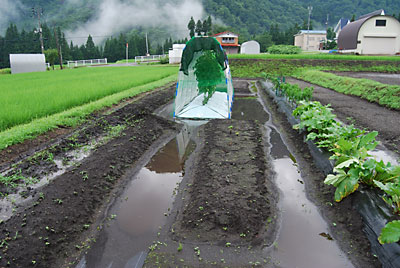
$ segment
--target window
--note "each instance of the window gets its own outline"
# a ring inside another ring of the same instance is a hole
[[[378,20],[377,18],[376,23],[376,27],[385,27],[386,25],[386,20]]]
[[[222,43],[235,43],[235,39],[232,37],[223,37],[222,39]]]

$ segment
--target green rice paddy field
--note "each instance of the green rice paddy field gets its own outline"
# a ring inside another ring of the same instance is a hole
[[[87,115],[106,106],[117,103],[125,98],[132,97],[140,93],[154,89],[177,79],[178,67],[164,66],[143,66],[139,67],[114,67],[82,68],[48,72],[7,75],[0,75],[0,150],[29,138],[34,137],[60,125],[69,126],[77,124]]]
[[[34,119],[50,115],[67,110],[73,107],[79,106],[128,89],[146,84],[177,74],[177,68],[167,67],[106,67],[102,68],[83,68],[52,72],[17,74],[0,76],[0,82],[1,86],[0,95],[0,132],[12,127],[21,124],[29,122]]]

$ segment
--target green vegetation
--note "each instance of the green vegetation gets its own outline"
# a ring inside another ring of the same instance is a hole
[[[2,86],[0,93],[0,132],[12,127],[21,124],[27,123],[34,119],[45,117],[101,98],[130,88],[139,86],[153,82],[167,77],[176,73],[178,69],[171,67],[114,67],[112,68],[86,68],[76,69],[54,72],[32,73],[4,76],[0,77],[0,82]]]
[[[358,56],[317,54],[271,55],[273,54],[245,55],[237,54],[239,55],[230,55],[230,66],[233,76],[238,77],[263,77],[265,73],[280,76],[292,76],[306,69],[311,69],[323,71],[366,71],[375,72],[396,73],[400,72],[400,64],[398,64],[399,57],[380,57],[368,56],[352,59]],[[358,61],[352,61],[356,59],[361,59]],[[364,61],[371,60],[368,62]]]
[[[9,68],[3,68],[5,69],[0,69],[0,75],[3,74],[11,74],[11,69]]]
[[[18,117],[19,122],[15,126],[0,132],[0,150],[29,138],[33,138],[59,126],[73,126],[79,124],[89,114],[104,107],[115,104],[122,100],[153,89],[176,80],[177,67],[171,67],[114,67],[112,68],[84,68],[59,72],[51,72],[0,77],[0,82],[9,90],[2,90],[0,99],[2,112],[0,114],[1,118],[9,118],[14,119]],[[11,99],[11,103],[6,102],[3,98]],[[23,107],[30,105],[29,111]],[[19,88],[21,85],[26,88]],[[29,123],[20,123],[24,121]]]
[[[266,75],[266,78],[273,82],[275,90],[275,94],[278,96],[284,96],[289,103],[293,106],[293,105],[297,105],[298,102],[303,101],[311,101],[312,95],[314,89],[311,87],[312,88],[305,87],[307,88],[302,89],[296,84],[294,85],[286,83],[283,81],[283,77],[276,77],[272,75]]]
[[[194,66],[195,71],[193,72],[196,76],[198,83],[199,92],[204,94],[203,106],[205,105],[215,92],[217,84],[224,80],[224,74],[221,67],[217,61],[216,56],[214,52],[210,50],[203,53],[197,60]]]
[[[290,45],[273,45],[268,48],[268,53],[273,54],[300,54],[301,52],[301,48],[296,46]]]
[[[318,147],[323,147],[332,153],[331,159],[335,161],[334,174],[329,174],[324,181],[324,183],[336,187],[334,199],[339,202],[359,188],[360,183],[370,186],[374,186],[379,188],[385,192],[384,200],[394,209],[394,213],[400,213],[400,166],[392,166],[390,162],[376,161],[368,152],[374,149],[379,144],[375,139],[379,132],[374,131],[367,133],[363,130],[356,129],[352,126],[344,126],[335,120],[335,116],[329,106],[324,106],[317,102],[304,102],[293,111],[293,115],[300,119],[300,123],[294,126],[295,129],[305,129],[308,133],[307,140],[314,140]],[[398,221],[394,221],[385,225],[379,238],[380,243],[390,243],[399,241],[400,237],[400,226]]]
[[[286,55],[266,54],[264,53],[262,54],[251,55],[247,54],[230,54],[228,59],[273,59],[288,60],[298,59],[321,60],[337,60],[374,61],[400,61],[400,57],[396,56],[368,56],[352,55],[338,54],[316,53],[305,53]]]
[[[383,84],[378,82],[366,79],[359,79],[339,76],[329,73],[313,70],[304,70],[293,75],[296,76],[295,77],[324,87],[332,89],[341,93],[358,96],[372,102],[376,102],[383,106],[385,106],[389,108],[400,109],[400,86]]]

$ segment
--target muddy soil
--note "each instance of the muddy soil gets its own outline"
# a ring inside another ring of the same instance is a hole
[[[167,88],[145,96],[138,101],[131,102],[122,107],[103,115],[98,115],[96,119],[77,131],[73,138],[73,145],[70,137],[63,138],[54,143],[58,144],[49,149],[55,158],[79,144],[83,144],[93,140],[107,129],[113,126],[124,126],[123,131],[105,143],[96,148],[94,152],[81,162],[72,167],[45,186],[37,190],[28,190],[26,197],[32,200],[26,204],[13,208],[13,216],[8,220],[1,223],[2,231],[0,235],[1,247],[0,267],[58,267],[69,266],[69,262],[75,260],[77,255],[83,250],[90,246],[90,241],[96,237],[91,235],[109,219],[105,219],[107,205],[125,184],[124,172],[135,164],[148,149],[160,139],[173,135],[181,128],[173,122],[158,117],[152,114],[153,110],[173,99],[174,85]],[[49,167],[56,168],[50,159],[34,158],[39,161],[32,162],[32,158],[25,160],[18,164],[24,176],[37,175],[48,172]]]
[[[261,89],[260,92],[267,105],[268,109],[272,112],[274,124],[278,127],[284,141],[290,149],[300,167],[301,174],[305,184],[308,198],[318,207],[320,212],[330,227],[331,236],[339,243],[341,249],[347,256],[355,267],[381,267],[379,260],[372,255],[370,243],[363,231],[363,222],[361,217],[357,211],[353,208],[354,196],[350,196],[339,203],[334,202],[334,188],[323,183],[325,176],[322,171],[317,168],[314,163],[309,148],[305,146],[304,135],[294,130],[287,120],[286,115],[278,111],[278,106],[273,101],[271,97]]]
[[[276,203],[277,199],[272,182],[274,176],[271,167],[265,161],[261,126],[251,121],[236,121],[216,120],[208,123],[204,128],[204,146],[201,151],[190,180],[190,186],[184,204],[184,208],[178,219],[176,226],[177,239],[184,240],[183,238],[195,241],[216,243],[223,246],[228,242],[234,245],[246,242],[254,244],[261,243],[262,239],[266,232],[265,223],[267,219],[276,217]]]
[[[367,79],[374,80],[381,83],[392,85],[400,85],[400,74],[391,74],[381,73],[361,72],[331,72],[337,75],[349,77],[358,78],[362,78]]]
[[[350,124],[354,124],[357,128],[366,129],[370,131],[379,131],[378,139],[388,148],[398,153],[400,150],[400,126],[399,121],[400,115],[400,111],[388,109],[377,104],[368,102],[368,101],[355,96],[351,96],[336,92],[333,90],[325,88],[300,80],[292,78],[287,78],[287,83],[295,83],[302,87],[314,87],[313,99],[320,102],[324,105],[331,104],[333,111],[341,121]]]

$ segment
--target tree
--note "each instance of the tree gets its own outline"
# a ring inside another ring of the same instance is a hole
[[[203,25],[201,21],[202,20],[198,20],[196,24],[196,26],[195,30],[198,36],[202,36],[203,29]]]
[[[355,20],[355,14],[353,14],[351,19],[350,22],[354,22]]]
[[[190,32],[190,36],[191,38],[195,36],[195,30],[196,24],[192,16],[188,24],[188,26],[187,26]]]
[[[203,21],[203,29],[204,35],[208,36],[211,32],[212,26],[212,20],[210,16],[209,15],[207,19]]]
[[[99,52],[97,48],[94,43],[92,38],[91,35],[89,35],[87,40],[85,48],[86,48],[86,53],[85,57],[88,59],[95,59],[100,57]]]
[[[274,45],[271,35],[267,32],[264,32],[264,33],[255,37],[255,39],[260,45],[260,51],[262,52],[266,52],[268,48],[269,47],[273,45]]]
[[[49,49],[44,51],[45,55],[46,61],[49,62],[53,69],[54,71],[54,64],[58,57],[58,53],[57,49]]]
[[[334,40],[336,36],[336,34],[333,30],[333,28],[329,27],[327,30],[327,40]]]

